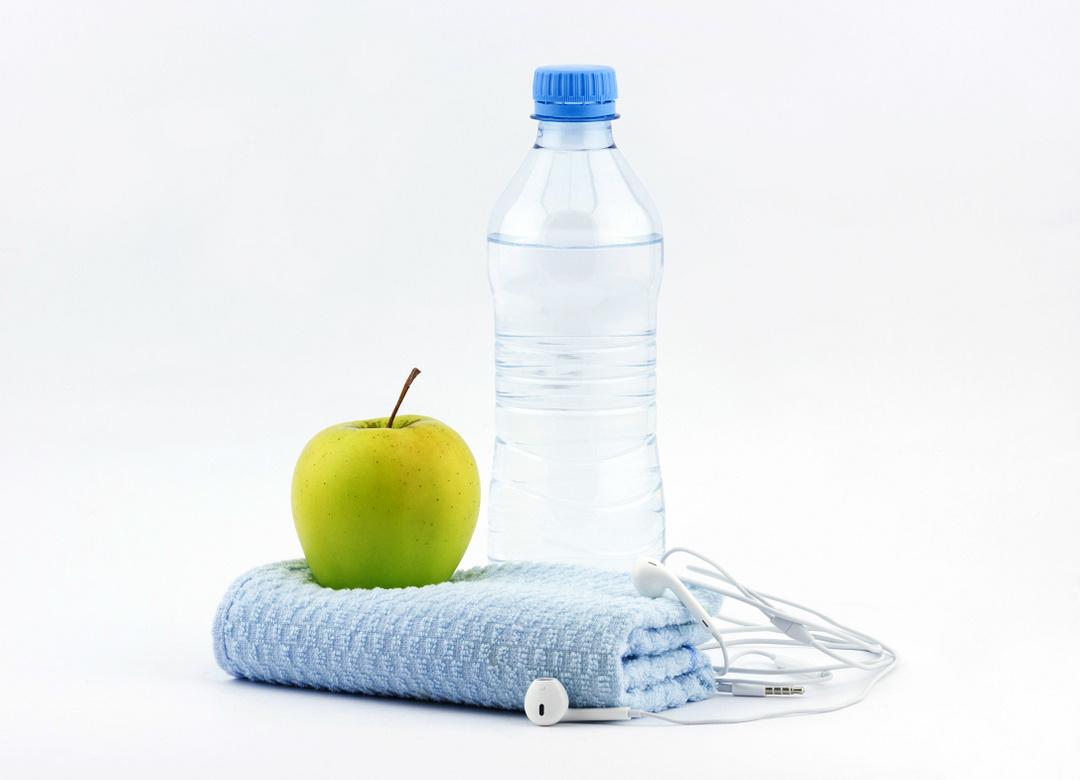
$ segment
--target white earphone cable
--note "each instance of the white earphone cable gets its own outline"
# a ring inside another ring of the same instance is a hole
[[[656,599],[670,591],[715,640],[696,646],[700,652],[720,650],[723,665],[710,664],[718,694],[740,697],[797,697],[809,692],[813,696],[826,684],[837,679],[835,672],[859,670],[872,673],[855,695],[838,704],[826,703],[794,709],[779,709],[746,717],[687,719],[622,707],[570,709],[568,693],[557,679],[545,677],[535,680],[526,694],[525,712],[537,725],[551,725],[562,720],[590,721],[650,717],[678,725],[731,724],[771,718],[836,711],[862,701],[882,678],[895,668],[897,655],[894,649],[865,633],[845,626],[820,612],[790,600],[749,589],[707,557],[689,549],[678,547],[670,549],[661,559],[639,558],[630,573],[635,587],[640,595]],[[686,585],[700,587],[759,610],[769,622],[757,623],[722,613],[711,616]],[[712,568],[689,564],[688,568],[700,577],[675,574],[664,562],[676,553],[687,554]],[[774,668],[734,663],[755,655],[772,663]],[[808,663],[802,656],[812,651],[825,657],[829,662]],[[792,658],[774,653],[773,649],[785,648],[796,652]],[[716,621],[728,623],[730,627],[720,627]]]
[[[769,717],[825,712],[843,708],[862,700],[879,680],[895,667],[897,656],[892,648],[863,632],[844,626],[821,612],[794,601],[757,591],[743,585],[728,572],[709,558],[689,548],[675,547],[666,552],[661,562],[679,553],[688,555],[710,566],[687,565],[688,570],[704,577],[680,576],[684,583],[706,589],[758,609],[769,619],[768,623],[759,624],[720,613],[714,618],[729,623],[731,627],[711,627],[715,641],[698,646],[703,651],[721,649],[723,664],[713,666],[718,690],[737,695],[766,695],[760,690],[802,693],[808,686],[817,687],[834,679],[833,673],[847,669],[857,669],[876,673],[856,697],[842,704],[782,711],[772,714],[750,718],[685,721],[652,713],[647,715],[675,723],[732,723]],[[782,665],[767,647],[809,648],[836,662],[825,664],[792,664],[788,658]],[[771,659],[777,668],[732,665],[748,655],[758,655]],[[799,684],[770,682],[772,677],[801,677]],[[805,615],[795,614],[784,607],[797,610]],[[736,653],[730,651],[737,647],[744,648]]]
[[[883,668],[877,675],[873,676],[855,697],[837,705],[832,705],[813,708],[804,708],[796,710],[786,710],[743,718],[705,719],[697,719],[683,720],[660,714],[636,710],[631,710],[631,717],[650,717],[678,725],[696,725],[735,724],[784,717],[813,714],[819,714],[841,710],[854,705],[865,699],[876,684],[895,668],[895,664]]]

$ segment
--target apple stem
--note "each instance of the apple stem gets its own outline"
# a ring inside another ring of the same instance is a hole
[[[419,369],[414,367],[411,372],[404,385],[397,402],[389,419],[387,424],[387,428],[392,428],[394,420],[403,401],[405,396],[414,380],[421,372]]]

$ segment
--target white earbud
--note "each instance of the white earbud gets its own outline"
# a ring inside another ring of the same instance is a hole
[[[715,628],[715,622],[708,613],[694,597],[680,579],[656,559],[645,557],[637,560],[632,569],[632,579],[635,587],[641,595],[653,598],[661,597],[665,590],[670,590],[686,607],[693,617],[698,620],[712,633]]]
[[[666,590],[670,590],[683,604],[694,618],[701,622],[719,644],[724,657],[724,666],[728,664],[726,647],[723,636],[714,620],[694,597],[678,577],[659,561],[649,557],[642,557],[633,564],[631,575],[634,586],[641,595],[652,598],[660,598]]]
[[[525,711],[528,717],[534,724],[547,726],[566,721],[597,721],[628,720],[632,717],[632,711],[628,708],[607,708],[575,709],[569,708],[569,697],[563,685],[556,678],[539,678],[530,685],[525,698]]]

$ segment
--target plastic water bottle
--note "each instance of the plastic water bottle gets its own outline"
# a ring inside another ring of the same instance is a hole
[[[656,208],[614,144],[612,131],[617,93],[614,69],[601,66],[539,67],[533,82],[537,141],[493,210],[488,231],[489,273],[495,307],[496,443],[489,499],[489,557],[492,561],[519,560],[569,561],[628,571],[637,556],[663,554],[665,539],[664,501],[656,439],[656,307],[662,272],[662,229]]]

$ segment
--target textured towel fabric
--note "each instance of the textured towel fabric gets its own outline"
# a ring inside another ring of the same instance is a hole
[[[528,685],[537,677],[557,677],[567,689],[572,707],[624,706],[655,712],[705,698],[715,691],[708,656],[693,648],[710,637],[670,594],[658,599],[643,598],[634,589],[629,575],[569,564],[507,563],[458,572],[449,582],[420,588],[358,590],[331,590],[317,585],[303,560],[271,564],[253,570],[233,582],[218,609],[213,628],[215,656],[221,668],[235,676],[261,681],[348,692],[453,702],[521,710]],[[719,596],[701,590],[697,595],[711,612],[719,606]]]

